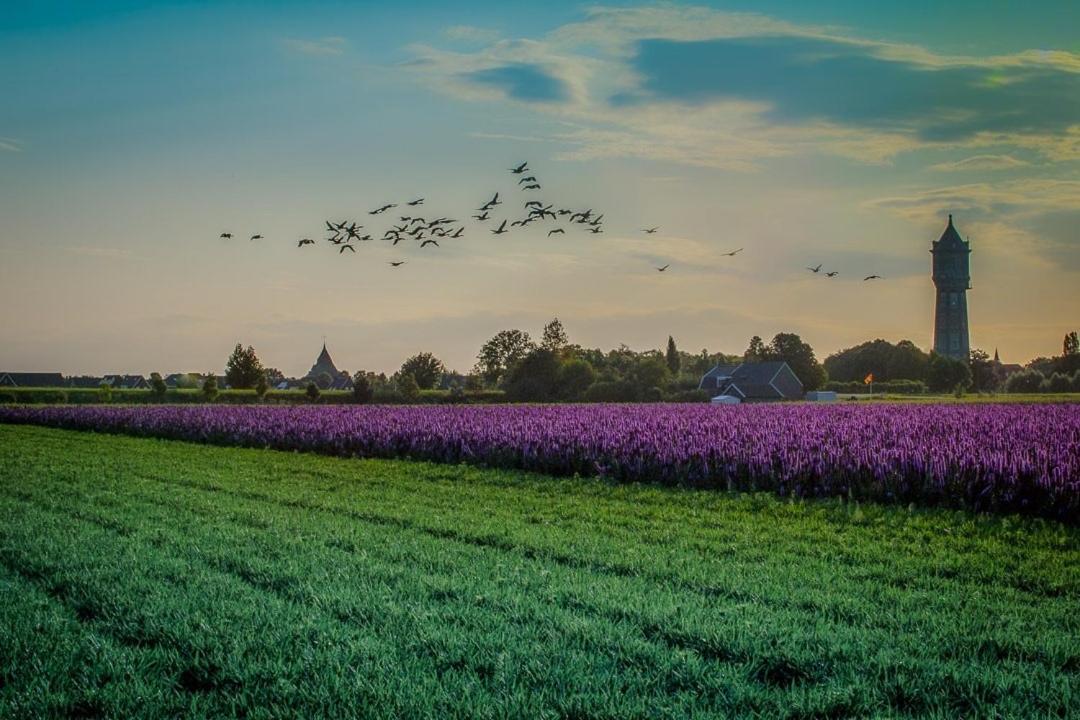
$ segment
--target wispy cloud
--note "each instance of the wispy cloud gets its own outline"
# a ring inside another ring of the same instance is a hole
[[[456,25],[447,27],[443,32],[448,39],[464,42],[477,43],[488,43],[496,41],[499,37],[499,32],[489,28],[485,28],[469,25]]]
[[[329,36],[321,38],[311,39],[285,38],[283,43],[288,49],[301,54],[317,56],[334,56],[343,54],[347,44],[345,38],[338,36]]]
[[[440,90],[466,100],[501,100],[534,105],[573,126],[560,138],[570,146],[563,158],[639,157],[746,170],[760,165],[764,159],[788,155],[825,152],[870,163],[887,163],[898,154],[925,148],[1023,147],[1052,162],[1080,158],[1080,55],[1064,51],[1030,51],[994,57],[966,57],[937,54],[923,47],[875,41],[830,28],[789,23],[760,15],[671,6],[648,8],[592,8],[582,21],[565,25],[541,37],[498,41],[472,52],[451,52],[427,46],[414,46],[411,67]],[[999,150],[996,170],[1015,158]],[[970,169],[992,169],[984,158],[982,167],[973,161]]]
[[[955,171],[987,171],[1011,169],[1031,165],[1027,162],[1015,158],[1010,155],[997,155],[984,154],[969,157],[954,161],[935,164],[930,166],[931,170],[950,172]]]
[[[4,137],[0,137],[0,151],[17,152],[22,152],[22,143],[18,140],[14,138]]]

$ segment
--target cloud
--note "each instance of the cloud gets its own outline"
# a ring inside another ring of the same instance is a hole
[[[833,28],[793,24],[760,15],[671,6],[647,8],[592,8],[582,21],[564,25],[541,37],[498,41],[472,52],[450,52],[427,46],[412,46],[415,59],[407,64],[440,91],[462,99],[533,104],[569,127],[557,137],[567,146],[559,158],[637,157],[751,171],[770,158],[799,154],[829,153],[869,163],[887,163],[899,154],[927,148],[996,148],[991,154],[1007,158],[1011,148],[1024,148],[1053,163],[1080,158],[1080,55],[1063,51],[1027,51],[1004,56],[966,57],[937,54],[923,47],[867,40]]]
[[[329,36],[315,39],[305,39],[287,38],[283,40],[284,45],[292,51],[307,55],[318,56],[333,56],[340,55],[344,52],[346,45],[345,38],[337,36]]]
[[[976,155],[959,160],[931,165],[929,169],[939,171],[988,171],[1010,169],[1031,165],[1030,163],[1015,158],[1009,155],[988,155]]]
[[[22,143],[16,139],[5,137],[0,137],[0,151],[17,152],[22,152]]]
[[[513,64],[469,72],[464,75],[469,82],[502,90],[509,98],[526,102],[559,102],[567,100],[570,96],[569,87],[559,76],[538,65],[526,64]]]
[[[484,28],[468,25],[454,25],[444,29],[444,35],[450,39],[464,42],[479,43],[486,43],[493,42],[499,38],[499,32],[492,29]]]

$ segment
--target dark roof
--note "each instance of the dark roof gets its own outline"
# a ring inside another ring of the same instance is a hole
[[[31,387],[63,387],[65,384],[62,373],[38,373],[0,372],[0,386]]]
[[[947,226],[939,240],[934,244],[935,248],[939,247],[967,249],[967,243],[963,241],[953,224],[952,215],[949,213]]]
[[[793,399],[802,395],[801,384],[784,361],[768,361],[766,362],[743,363],[739,365],[718,365],[705,374],[699,384],[699,388],[723,394],[733,394],[744,398],[759,399]]]
[[[69,386],[75,388],[98,388],[103,381],[103,377],[89,376],[69,377],[68,382]]]
[[[309,371],[305,378],[315,379],[324,372],[328,374],[333,378],[338,376],[340,372],[336,367],[333,362],[324,343],[322,350],[315,363]]]

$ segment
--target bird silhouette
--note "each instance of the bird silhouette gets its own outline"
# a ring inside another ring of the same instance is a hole
[[[263,236],[260,234],[255,234],[250,237],[250,240],[263,239]]]
[[[409,206],[416,206],[420,205],[424,203],[424,197],[423,199],[422,197],[415,200],[405,203]]]
[[[537,178],[534,176],[529,176],[524,178],[519,179],[519,185],[530,182],[537,182]]]
[[[485,212],[495,206],[502,204],[499,200],[499,194],[500,193],[496,192],[492,199],[483,205],[479,210],[481,212]]]
[[[832,278],[830,277],[835,277],[838,273],[838,271],[831,271],[825,273],[826,276]]]
[[[662,267],[655,268],[659,272],[663,272],[667,270],[670,266],[670,264],[667,264]]]
[[[233,237],[232,233],[226,232],[224,232],[220,234],[219,238],[231,239]]]
[[[486,210],[479,215],[471,216],[475,219],[482,222],[489,219],[489,214]]]
[[[659,230],[659,227],[651,227],[653,228],[643,229],[641,231],[647,234],[653,234]]]
[[[806,269],[810,270],[811,272],[816,273],[820,272],[821,268],[822,268],[822,264],[819,264],[815,267],[807,267]]]
[[[420,246],[422,248],[428,245],[435,245],[436,247],[440,247],[438,242],[434,239],[429,239],[422,242]]]
[[[459,227],[455,233],[448,235],[448,237],[453,238],[459,238],[462,236],[464,229],[463,227]]]
[[[395,268],[400,266],[407,263],[405,262],[407,261],[390,261],[388,264]]]
[[[734,257],[735,255],[743,250],[743,248],[739,248],[739,249],[726,253],[721,254],[724,256]]]
[[[315,244],[314,240],[308,238],[304,238],[298,241],[297,247],[301,247],[305,245],[310,245]]]
[[[550,230],[548,233],[548,237],[549,237],[554,234],[565,234],[565,230],[562,228],[555,228],[557,229]]]
[[[506,230],[507,221],[503,220],[500,226],[497,229],[490,231],[494,234],[498,235],[509,231]]]
[[[882,279],[882,276],[878,275],[874,274],[876,275],[871,275],[864,278],[864,281],[867,281],[875,279]]]
[[[594,234],[599,234],[603,232],[602,228],[598,226],[594,227],[591,227],[588,231]]]
[[[538,183],[531,183],[531,184],[523,186],[522,190],[536,190],[541,189],[541,185]]]
[[[339,249],[339,254],[341,254],[347,249],[355,253],[355,247],[349,244],[343,244]]]
[[[509,170],[514,174],[521,174],[527,171],[527,162],[523,162],[518,166]]]

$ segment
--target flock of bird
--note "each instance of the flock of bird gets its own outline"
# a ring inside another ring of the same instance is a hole
[[[580,230],[596,235],[604,233],[604,215],[591,208],[578,210],[559,207],[534,199],[525,200],[522,210],[523,217],[493,217],[499,206],[507,205],[496,191],[490,199],[477,208],[470,218],[480,223],[491,223],[490,232],[497,236],[508,233],[515,228],[524,228],[534,223],[559,223],[547,231],[547,237],[566,235],[567,227],[579,226]],[[465,233],[465,224],[458,220],[442,216],[429,219],[419,215],[399,215],[398,220],[378,236],[378,241],[389,242],[393,248],[403,242],[410,241],[422,248],[441,247],[440,240],[461,239]],[[375,241],[376,237],[354,220],[335,221],[325,220],[326,242],[337,249],[339,256],[348,251],[355,254],[358,244]],[[542,186],[525,161],[507,170],[516,178],[519,191],[527,193],[542,190]],[[386,203],[367,212],[368,216],[380,216],[399,206],[395,203]],[[406,208],[417,208],[425,203],[424,196],[403,203]],[[305,237],[297,241],[297,248],[318,244],[313,238]],[[659,226],[640,229],[643,234],[652,235],[660,230]],[[741,247],[720,255],[724,257],[734,257],[745,249]],[[394,269],[406,264],[407,260],[394,260],[387,263]],[[823,264],[806,268],[816,274],[820,273]],[[233,239],[233,234],[227,231],[220,234],[220,239]],[[655,269],[663,274],[671,267],[669,263]],[[264,239],[264,235],[256,233],[250,236],[251,241]],[[837,277],[838,271],[828,271],[823,274],[830,278]],[[864,281],[881,279],[880,275],[865,276]]]

